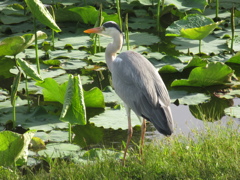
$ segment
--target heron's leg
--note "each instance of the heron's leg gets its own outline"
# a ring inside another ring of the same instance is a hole
[[[123,165],[125,165],[125,161],[128,148],[129,145],[132,137],[133,131],[131,123],[131,119],[130,110],[131,112],[130,108],[129,108],[126,106],[125,105],[128,119],[128,134],[127,143],[125,148],[123,161]]]
[[[143,121],[141,127],[141,133],[140,148],[140,155],[142,155],[142,151],[144,144],[144,140],[146,129],[146,121],[143,117]]]

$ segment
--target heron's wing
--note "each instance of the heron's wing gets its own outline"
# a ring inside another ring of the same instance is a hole
[[[160,76],[157,71],[149,61],[144,57],[138,53],[132,51],[128,51],[122,53],[117,57],[113,63],[113,79],[114,83],[117,82],[121,82],[121,85],[118,85],[115,89],[119,88],[119,86],[125,85],[126,87],[129,86],[132,88],[135,88],[146,96],[148,100],[155,104],[157,103],[159,98],[161,99],[162,103],[162,104],[169,105],[170,101],[168,93],[166,88]]]
[[[148,60],[141,55],[137,53],[129,51],[122,53],[114,60],[112,67],[112,72],[113,84],[116,92],[120,97],[137,115],[142,116],[151,121],[154,125],[161,133],[166,134],[170,133],[163,133],[163,129],[166,129],[166,131],[170,131],[168,125],[172,123],[172,118],[169,106],[170,104],[170,99],[166,88],[161,78],[156,70]]]

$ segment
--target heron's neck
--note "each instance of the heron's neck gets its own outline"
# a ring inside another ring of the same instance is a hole
[[[113,42],[108,44],[108,45],[105,51],[105,57],[107,65],[110,71],[112,70],[112,64],[114,60],[116,57],[116,53],[122,48],[123,40],[123,35],[119,33],[119,34],[116,35],[111,38],[113,38]]]

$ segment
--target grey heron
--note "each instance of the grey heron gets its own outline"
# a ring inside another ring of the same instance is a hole
[[[105,57],[108,68],[112,75],[112,82],[116,93],[123,101],[126,109],[128,120],[128,136],[126,146],[124,153],[123,164],[125,163],[126,154],[133,132],[131,121],[131,117],[130,113],[132,109],[139,119],[142,117],[140,151],[142,154],[142,150],[146,128],[146,120],[150,121],[161,134],[168,136],[173,133],[173,120],[170,105],[170,98],[167,89],[158,72],[152,64],[142,55],[133,51],[129,51],[123,52],[117,55],[117,52],[121,50],[124,36],[117,23],[110,21],[104,23],[101,27],[92,28],[84,31],[86,33],[95,33],[106,36],[111,37],[114,42],[109,43],[105,51]]]

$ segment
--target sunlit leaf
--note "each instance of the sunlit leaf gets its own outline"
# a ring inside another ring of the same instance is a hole
[[[18,36],[10,37],[6,38],[0,42],[0,56],[8,55],[13,56],[14,56],[21,52],[28,47],[33,43],[35,39],[35,35],[33,34],[26,34],[22,36]],[[38,31],[37,34],[37,38],[39,39],[43,39],[47,38],[47,37],[46,33],[42,32],[43,31]]]
[[[88,91],[84,91],[84,99],[86,107],[100,108],[104,108],[105,107],[104,98],[102,91],[98,88],[95,87]]]
[[[80,77],[79,75],[74,77],[75,76],[69,75],[68,85],[66,90],[64,100],[62,112],[60,118],[61,121],[66,121],[72,124],[78,124],[82,125],[86,124],[86,112],[84,100],[83,91],[81,82]]]
[[[28,133],[28,132],[22,135],[23,134],[19,134],[9,131],[3,131],[1,132],[0,133],[0,145],[1,143],[0,150],[0,165],[5,166],[9,166],[15,163],[17,160],[28,146],[29,143],[31,138],[33,135],[33,133]]]
[[[232,57],[228,60],[227,59],[226,63],[233,63],[240,64],[240,51],[238,52]]]
[[[240,106],[235,106],[227,108],[224,110],[227,115],[232,117],[239,118],[240,118]]]
[[[168,92],[170,93],[169,94],[171,98],[171,102],[176,102],[177,100],[177,104],[190,105],[197,105],[201,103],[203,103],[210,100],[211,98],[210,96],[202,93],[189,93],[185,91],[180,91],[172,90]]]
[[[196,14],[192,14],[185,16],[183,19],[176,21],[166,29],[166,36],[178,36],[196,40],[201,40],[210,34],[210,33],[223,21],[215,23],[213,20],[202,15]]]
[[[176,80],[172,82],[171,86],[200,86],[200,87],[204,86],[223,85],[231,82],[231,78],[234,72],[230,67],[222,63],[218,62],[211,62],[205,67],[198,67],[193,69],[190,74],[188,79],[186,79]]]
[[[122,109],[115,109],[117,110],[110,109],[106,109],[105,112],[90,119],[90,122],[94,124],[95,126],[100,127],[116,129],[124,129],[122,130],[128,129],[128,126],[126,112],[124,108],[120,108]],[[141,123],[135,114],[136,113],[132,113],[131,115],[132,125],[133,127],[137,125],[141,125]]]
[[[72,144],[68,143],[51,143],[46,145],[46,149],[38,152],[39,155],[45,157],[57,158],[61,158],[73,156],[73,154],[78,153],[79,150],[80,152],[80,147],[77,145]]]
[[[45,80],[44,78],[44,82],[37,82],[36,85],[42,87],[43,87],[44,100],[47,101],[56,101],[61,103],[62,105],[64,102],[64,97],[67,85],[67,82],[66,82],[62,84],[58,84],[54,79],[50,78],[46,78]]]
[[[169,4],[176,6],[180,11],[184,11],[184,12],[191,9],[196,9],[200,11],[202,11],[205,7],[207,4],[206,0],[164,0],[165,4],[171,5]]]
[[[32,13],[34,17],[38,19],[41,23],[49,27],[55,31],[58,32],[62,31],[61,30],[55,22],[55,21],[52,16],[41,1],[39,0],[25,0],[26,3],[28,7]]]
[[[26,75],[30,77],[36,81],[43,81],[43,80],[39,74],[38,74],[36,70],[31,67],[27,62],[22,59],[18,58],[17,61],[17,62]]]
[[[83,22],[86,24],[90,24],[94,25],[97,20],[98,16],[99,13],[97,9],[96,11],[96,8],[92,6],[86,6],[84,7],[76,7],[69,9],[69,10],[74,12],[80,15],[81,19],[79,20]],[[102,12],[102,16],[104,17],[104,22],[109,21],[114,21],[119,24],[118,15],[116,14],[108,15],[106,12]]]

